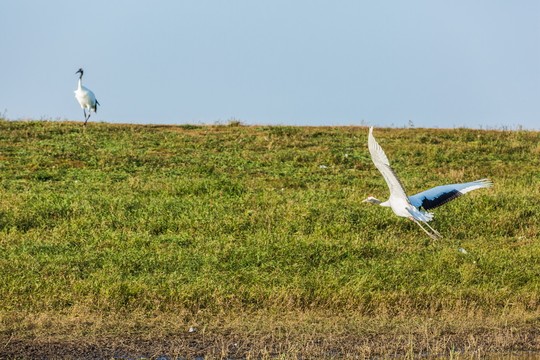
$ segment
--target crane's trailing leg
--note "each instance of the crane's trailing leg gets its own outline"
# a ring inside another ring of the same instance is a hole
[[[431,229],[435,235],[440,236],[438,237],[443,238],[443,236],[437,231],[430,226],[427,222],[423,221],[425,225],[429,227],[429,229]]]
[[[411,216],[412,217],[408,217],[412,220],[425,232],[434,240],[438,240],[438,238],[434,235],[425,229],[415,218]]]

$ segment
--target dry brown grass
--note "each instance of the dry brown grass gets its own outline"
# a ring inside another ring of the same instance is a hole
[[[0,358],[22,357],[26,358],[75,357],[79,358],[142,357],[154,358],[165,356],[172,358],[187,357],[263,359],[278,356],[285,358],[362,358],[401,355],[411,358],[425,355],[476,358],[489,354],[511,351],[540,351],[540,311],[523,313],[513,308],[502,314],[485,314],[480,311],[442,312],[431,318],[412,314],[385,314],[370,316],[355,313],[335,314],[314,311],[269,313],[265,311],[246,313],[241,311],[217,314],[210,314],[202,311],[195,314],[179,313],[175,315],[155,313],[97,314],[81,309],[74,309],[69,314],[3,314],[1,319]]]

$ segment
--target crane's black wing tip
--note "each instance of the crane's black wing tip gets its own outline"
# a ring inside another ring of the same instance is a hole
[[[453,200],[460,196],[464,195],[463,194],[457,190],[453,190],[441,194],[437,197],[432,199],[425,198],[422,200],[421,207],[425,209],[426,210],[430,210],[438,207],[443,205],[448,202]]]

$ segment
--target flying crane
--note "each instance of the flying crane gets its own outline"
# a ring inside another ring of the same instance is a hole
[[[407,196],[404,188],[400,180],[390,164],[386,155],[373,136],[373,127],[369,129],[368,142],[368,147],[374,164],[380,172],[385,180],[390,191],[390,196],[388,200],[383,202],[371,196],[361,202],[366,202],[375,203],[384,207],[390,207],[397,216],[406,217],[412,220],[422,228],[431,238],[436,240],[437,236],[442,238],[442,235],[430,226],[428,222],[432,220],[434,214],[422,210],[430,210],[438,207],[468,192],[478,189],[492,186],[492,182],[487,179],[478,180],[474,182],[445,185],[435,187],[412,196]],[[433,233],[430,232],[423,227],[420,222],[424,223]]]

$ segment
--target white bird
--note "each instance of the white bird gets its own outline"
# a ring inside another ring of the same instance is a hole
[[[388,200],[383,202],[371,196],[361,202],[366,202],[375,203],[385,207],[391,207],[393,211],[397,216],[406,217],[412,220],[422,228],[431,238],[436,240],[438,236],[442,238],[442,235],[430,226],[427,222],[432,220],[434,214],[419,209],[430,210],[436,208],[470,191],[482,188],[486,188],[492,186],[492,182],[487,179],[478,180],[473,182],[438,186],[409,197],[408,197],[400,180],[395,172],[392,168],[383,150],[372,135],[373,127],[369,129],[368,142],[368,147],[374,164],[383,176],[390,190],[390,196]],[[433,235],[419,223],[422,222],[433,231]]]
[[[100,105],[95,96],[93,92],[82,85],[83,68],[81,68],[74,74],[81,73],[78,82],[78,88],[74,92],[76,98],[83,109],[85,120],[84,126],[86,126],[88,120],[91,114],[91,110],[97,113],[97,105]],[[88,109],[88,116],[86,113],[86,109]]]

